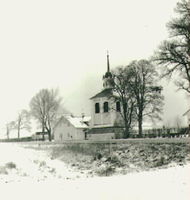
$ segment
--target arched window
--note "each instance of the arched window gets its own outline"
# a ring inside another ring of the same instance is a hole
[[[109,110],[108,102],[104,102],[103,106],[104,112],[108,112]]]
[[[118,100],[116,103],[116,111],[119,112],[121,111],[120,102]]]
[[[99,103],[95,103],[95,113],[100,113],[100,108]]]

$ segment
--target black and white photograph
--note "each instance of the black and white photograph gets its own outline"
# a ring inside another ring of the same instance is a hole
[[[190,0],[68,0],[0,0],[0,7],[0,155],[0,200],[50,200],[54,199],[69,200],[182,200],[190,200]]]

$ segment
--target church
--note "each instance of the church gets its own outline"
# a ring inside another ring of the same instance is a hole
[[[121,112],[121,106],[119,101],[114,101],[113,96],[114,78],[110,70],[109,56],[107,53],[107,70],[103,77],[103,89],[92,97],[90,98],[91,104],[91,117],[83,117],[82,118],[73,116],[62,116],[59,121],[55,127],[54,132],[54,137],[55,141],[76,140],[86,140],[84,139],[93,140],[102,140],[120,138],[124,128],[120,125],[121,119],[120,110]]]
[[[88,134],[88,139],[102,140],[105,139],[113,139],[121,137],[121,136],[123,129],[120,122],[122,121],[120,113],[121,109],[121,106],[119,101],[115,101],[114,97],[113,99],[114,78],[110,70],[109,57],[108,53],[107,55],[107,70],[103,77],[103,87],[102,91],[101,91],[90,98],[91,102],[91,120],[89,129]]]

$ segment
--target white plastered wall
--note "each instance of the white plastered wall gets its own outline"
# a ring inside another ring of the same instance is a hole
[[[54,137],[55,141],[59,141],[72,140],[83,140],[85,139],[85,135],[83,129],[81,128],[75,128],[68,120],[64,119],[62,119],[57,126],[54,131]]]

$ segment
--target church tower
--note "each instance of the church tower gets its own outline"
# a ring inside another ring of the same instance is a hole
[[[91,102],[91,124],[90,126],[91,128],[89,132],[88,131],[89,139],[111,139],[116,137],[115,132],[121,127],[116,127],[116,122],[121,119],[120,118],[120,106],[119,102],[115,102],[112,97],[113,97],[114,82],[114,78],[111,72],[110,71],[109,59],[109,55],[107,52],[107,70],[103,77],[103,90],[98,93],[92,97],[90,98]]]
[[[103,77],[103,88],[106,89],[112,89],[114,86],[114,79],[112,73],[110,71],[109,57],[109,53],[107,51],[107,71]]]

